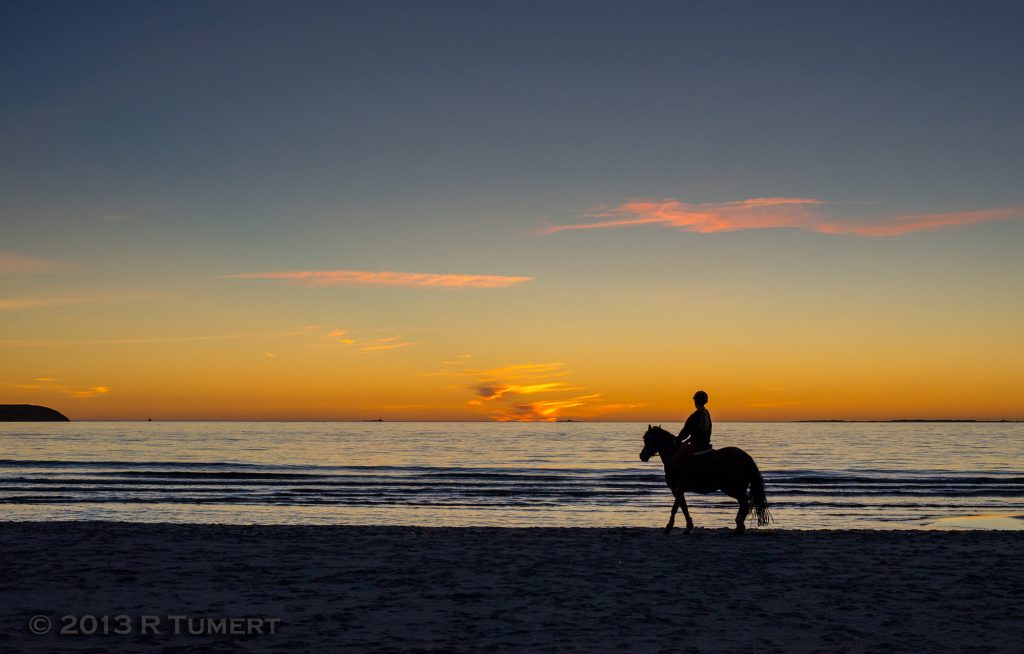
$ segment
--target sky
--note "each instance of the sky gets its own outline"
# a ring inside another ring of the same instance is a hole
[[[4,2],[0,20],[0,403],[44,403],[75,419],[384,420],[684,420],[696,389],[706,390],[715,420],[880,419],[1024,419],[1024,39],[1024,6],[997,2],[215,2]]]

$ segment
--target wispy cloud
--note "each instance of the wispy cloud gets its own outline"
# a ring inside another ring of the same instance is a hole
[[[50,273],[61,272],[73,268],[72,264],[22,255],[12,252],[0,252],[0,274],[31,273]]]
[[[558,419],[560,413],[567,410],[586,406],[588,401],[598,398],[601,394],[594,394],[561,400],[546,400],[524,403],[514,403],[504,407],[498,412],[491,415],[492,419],[499,422],[554,421]]]
[[[1009,207],[1005,208],[952,212],[907,214],[887,217],[867,224],[852,224],[836,222],[820,224],[816,230],[823,233],[850,234],[872,237],[897,236],[913,232],[928,231],[940,229],[966,226],[981,223],[1008,220],[1024,217],[1024,207]]]
[[[385,271],[335,270],[328,271],[294,271],[243,273],[222,276],[229,279],[256,279],[279,280],[310,287],[335,286],[375,286],[421,288],[501,288],[517,286],[532,281],[534,277],[494,275],[418,273]]]
[[[81,305],[95,303],[95,301],[87,298],[57,297],[33,297],[27,298],[0,299],[0,311],[26,310],[31,309]]]
[[[246,339],[284,338],[310,335],[321,328],[317,325],[311,325],[285,331],[271,332],[253,332],[161,337],[144,337],[101,339],[55,340],[39,339],[16,339],[0,340],[0,348],[51,347],[93,345],[137,345],[182,343]]]
[[[362,344],[359,348],[359,352],[374,352],[399,349],[418,345],[417,342],[404,341],[400,335],[392,337],[376,339],[370,341]]]
[[[336,342],[347,347],[353,346],[360,352],[376,352],[406,348],[420,344],[418,342],[406,341],[401,334],[390,336],[365,339],[361,337],[357,338],[349,330],[339,329],[333,329],[326,335]]]
[[[12,339],[0,340],[0,348],[60,347],[104,345],[142,345],[187,343],[251,339],[256,340],[294,338],[322,339],[326,337],[346,347],[350,346],[361,352],[376,352],[411,347],[420,344],[416,341],[409,341],[401,334],[391,336],[366,338],[358,337],[343,329],[335,329],[328,331],[321,325],[306,325],[292,329],[280,331],[247,332],[170,336],[56,340],[58,339]],[[272,352],[263,352],[264,356],[272,358],[277,355]]]
[[[749,404],[751,408],[774,408],[790,406],[796,406],[803,403],[799,401],[779,401],[775,402],[762,402]]]
[[[570,386],[562,382],[552,382],[529,384],[515,384],[495,382],[486,382],[478,385],[474,388],[480,399],[470,402],[479,405],[484,401],[500,399],[506,395],[511,394],[527,395],[554,391],[579,390],[579,388]]]
[[[570,374],[561,362],[539,363],[530,362],[483,369],[477,368],[452,369],[428,374],[435,376],[471,378],[472,383],[463,382],[453,387],[471,392],[473,397],[466,402],[486,412],[491,419],[497,421],[554,421],[564,416],[566,411],[574,410],[575,415],[591,417],[625,405],[608,403],[602,399],[602,393],[579,394],[586,388],[564,380]],[[446,361],[445,366],[454,362]]]
[[[145,300],[149,298],[141,296],[100,296],[96,297],[80,296],[68,296],[62,297],[42,296],[40,297],[28,297],[0,299],[0,311],[10,311],[76,306],[115,302]]]
[[[89,389],[73,391],[66,391],[71,397],[78,398],[89,398],[108,393],[110,389],[104,386],[96,386]]]
[[[356,340],[348,336],[348,332],[346,330],[334,329],[327,335],[341,344],[347,346],[355,344]]]
[[[482,378],[497,378],[509,380],[517,380],[531,378],[542,374],[549,377],[569,374],[563,370],[564,364],[560,362],[540,363],[529,363],[508,365],[491,368],[473,368],[451,369],[426,374],[430,376],[453,376]],[[457,364],[461,362],[444,361],[443,364],[450,365]]]
[[[99,385],[83,389],[69,386],[55,378],[47,377],[34,378],[31,383],[5,384],[3,386],[33,393],[41,393],[57,394],[79,399],[87,399],[110,393],[110,387]]]
[[[1010,207],[965,211],[867,216],[855,219],[840,219],[830,216],[827,211],[829,203],[814,198],[784,198],[766,197],[719,203],[689,203],[674,199],[629,201],[612,208],[590,212],[586,215],[593,220],[584,223],[550,226],[541,231],[546,234],[577,230],[612,229],[653,225],[700,233],[711,233],[759,229],[788,228],[830,234],[850,234],[869,237],[896,236],[914,232],[927,231],[1024,217],[1024,207]]]

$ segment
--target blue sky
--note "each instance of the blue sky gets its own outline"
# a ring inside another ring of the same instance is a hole
[[[456,2],[209,3],[4,2],[0,13],[0,201],[6,257],[27,257],[52,271],[0,276],[1,299],[97,297],[104,312],[60,314],[84,333],[237,330],[264,319],[272,330],[325,321],[443,330],[452,314],[492,337],[492,356],[510,346],[521,359],[558,358],[559,349],[508,343],[518,331],[539,344],[561,310],[583,320],[572,347],[581,360],[599,356],[607,333],[618,333],[617,371],[637,313],[684,321],[695,305],[731,337],[801,316],[821,332],[837,314],[854,323],[870,313],[894,315],[909,326],[897,342],[955,312],[958,334],[975,334],[1000,316],[998,330],[1022,325],[1014,294],[1024,278],[1021,263],[1024,162],[1023,7],[1015,2],[742,3]],[[821,200],[821,217],[780,219],[803,227],[694,234],[658,225],[543,235],[545,227],[593,222],[638,198],[699,205],[713,213],[750,197]],[[450,298],[404,290],[382,295],[370,289],[316,291],[222,278],[239,273],[334,269],[530,276],[528,288]],[[823,223],[889,224],[909,215],[963,215],[983,210],[1005,211],[997,220],[962,218],[960,226],[878,238],[806,232]],[[2,337],[12,341],[55,330],[54,315],[11,311]],[[1021,357],[1001,330],[988,341],[1012,366]],[[938,342],[921,357],[941,357],[949,348]]]

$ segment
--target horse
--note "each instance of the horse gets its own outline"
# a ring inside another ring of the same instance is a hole
[[[752,509],[759,526],[767,526],[772,520],[768,507],[762,476],[753,458],[741,449],[734,447],[728,447],[696,454],[686,458],[675,469],[670,469],[670,462],[678,447],[672,434],[658,426],[649,426],[643,437],[644,446],[639,455],[641,461],[646,462],[655,454],[659,454],[665,467],[666,483],[672,491],[675,499],[670,519],[664,530],[665,535],[670,533],[674,526],[677,511],[681,506],[686,522],[685,533],[689,534],[694,527],[684,496],[685,492],[711,493],[720,490],[739,502],[739,511],[736,517],[736,534],[742,534],[745,529],[745,519]]]

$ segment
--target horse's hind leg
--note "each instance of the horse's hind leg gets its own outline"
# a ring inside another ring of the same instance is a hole
[[[739,510],[736,517],[736,529],[735,533],[738,535],[743,534],[745,530],[745,520],[749,512],[749,502],[745,492],[737,498],[739,502]]]

